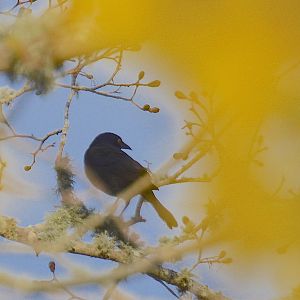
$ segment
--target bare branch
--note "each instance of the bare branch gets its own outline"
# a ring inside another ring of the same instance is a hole
[[[137,257],[132,261],[133,257],[129,257],[127,252],[122,250],[106,252],[103,252],[94,245],[72,240],[74,241],[69,246],[65,244],[61,250],[55,248],[55,251],[66,251],[70,253],[88,256],[120,262],[125,265],[118,268],[105,274],[97,276],[94,274],[86,275],[82,278],[61,281],[60,283],[54,282],[51,286],[42,284],[39,282],[35,283],[25,279],[19,279],[15,276],[13,281],[8,274],[0,274],[0,282],[10,287],[13,283],[14,287],[25,291],[44,291],[56,289],[60,289],[62,286],[66,287],[81,284],[89,284],[94,283],[107,284],[110,282],[115,282],[123,279],[133,274],[142,272],[156,279],[161,280],[169,284],[177,286],[181,291],[188,291],[192,293],[200,299],[207,300],[223,300],[228,299],[221,294],[214,292],[204,285],[202,285],[190,278],[182,278],[181,274],[177,272],[159,265],[162,262],[187,251],[191,251],[196,246],[189,246],[179,251],[168,251],[161,249],[157,249],[152,253],[156,253],[150,258],[143,258]],[[37,242],[41,251],[54,251],[53,247],[49,247],[48,242],[39,242],[35,239],[31,239],[34,228],[30,227],[19,227],[13,219],[5,217],[1,217],[1,228],[0,235],[5,238],[29,245],[33,245],[37,248]],[[125,266],[130,262],[130,268]]]
[[[33,90],[33,88],[29,83],[25,83],[23,87],[11,94],[6,96],[7,97],[0,98],[0,104],[8,104],[12,102],[13,100],[27,92]]]
[[[6,164],[0,157],[0,191],[2,188],[2,182],[4,170],[6,166]]]
[[[69,127],[69,112],[70,108],[73,98],[76,94],[76,90],[72,88],[68,98],[65,105],[64,122],[64,126],[63,124],[61,139],[58,152],[57,157],[58,160],[62,158],[64,147],[66,143],[66,140]],[[72,85],[75,85],[78,73],[72,75]]]

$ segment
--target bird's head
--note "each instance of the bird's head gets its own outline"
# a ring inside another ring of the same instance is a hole
[[[93,146],[102,146],[106,145],[112,147],[114,147],[120,149],[127,149],[132,150],[131,147],[124,143],[121,137],[113,133],[107,132],[105,133],[99,134],[93,141],[91,144],[91,148]]]

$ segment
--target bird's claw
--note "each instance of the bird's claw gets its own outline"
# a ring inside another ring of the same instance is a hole
[[[139,222],[146,222],[146,218],[145,220],[142,216],[135,216],[131,218],[132,221]]]
[[[137,223],[144,222],[146,222],[146,218],[145,220],[142,216],[135,216],[133,217],[127,222],[127,226],[131,226]]]

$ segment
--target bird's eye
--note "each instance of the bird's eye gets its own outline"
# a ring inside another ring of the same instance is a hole
[[[119,145],[122,145],[122,140],[119,138],[117,141]]]

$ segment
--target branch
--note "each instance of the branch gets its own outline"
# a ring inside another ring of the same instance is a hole
[[[156,184],[158,187],[170,184],[184,182],[191,182],[184,179],[185,178],[178,179],[179,176],[189,169],[203,157],[209,152],[210,147],[207,147],[207,148],[197,153],[189,162],[184,165],[177,171],[172,175],[167,177],[161,180],[157,183]],[[202,179],[204,178],[200,179],[199,178],[194,181],[196,182],[203,182],[207,182],[207,178],[206,181],[205,181]],[[191,178],[188,179],[192,180]]]
[[[43,148],[43,145],[48,139],[49,138],[54,135],[59,135],[57,134],[62,133],[62,130],[60,129],[49,133],[42,139],[40,144],[38,148],[32,153],[33,157],[33,161],[32,161],[31,165],[27,166],[25,166],[25,170],[27,171],[31,169],[34,164],[35,164],[37,155],[41,152],[43,152],[50,148],[55,146],[55,142]]]
[[[66,143],[68,128],[69,130],[69,112],[71,104],[73,99],[76,94],[76,90],[72,88],[68,98],[65,105],[64,120],[64,126],[63,124],[61,139],[58,152],[57,157],[58,160],[62,158],[64,147]],[[75,85],[78,73],[72,75],[72,85]]]
[[[6,164],[0,157],[0,190],[1,190],[3,186],[2,187],[2,182],[4,170],[6,166]]]
[[[27,171],[31,170],[32,166],[35,164],[37,155],[41,152],[45,151],[46,150],[51,147],[53,147],[55,143],[53,143],[43,148],[44,143],[51,137],[58,134],[62,133],[62,130],[61,129],[55,130],[46,134],[44,137],[40,138],[33,135],[26,135],[14,133],[14,130],[11,128],[14,134],[9,136],[0,137],[0,142],[3,141],[16,138],[24,138],[31,139],[37,141],[41,142],[40,143],[37,149],[32,153],[33,159],[31,164],[24,167],[25,170]]]
[[[103,275],[96,276],[96,274],[86,275],[82,278],[76,278],[62,281],[58,283],[53,282],[50,286],[24,279],[20,279],[14,276],[13,282],[8,274],[0,274],[0,282],[7,286],[13,286],[22,290],[29,291],[45,291],[49,290],[60,289],[62,285],[66,287],[82,284],[100,283],[105,284],[122,280],[131,275],[138,273],[144,273],[157,280],[160,280],[175,286],[182,291],[188,291],[195,295],[198,299],[207,300],[228,300],[221,293],[217,293],[213,291],[206,286],[199,283],[188,277],[185,277],[180,273],[160,265],[161,261],[171,256],[167,252],[155,251],[156,255],[150,259],[130,254],[125,250],[120,249],[108,251],[102,251],[95,245],[78,241],[74,241],[60,249],[53,249],[53,243],[38,241],[33,227],[23,227],[17,226],[14,219],[3,216],[0,219],[1,223],[0,234],[4,238],[28,245],[34,248],[38,247],[42,251],[49,253],[54,251],[65,252],[113,261],[123,264],[120,267]],[[34,227],[42,227],[42,224],[39,224]],[[129,264],[130,268],[125,266]]]
[[[29,83],[25,83],[23,87],[18,90],[16,90],[12,93],[10,93],[4,97],[1,97],[0,100],[0,104],[10,104],[13,100],[27,92],[33,90],[33,88]]]
[[[129,84],[109,84],[107,83],[90,88],[85,86],[71,85],[60,83],[57,82],[56,85],[60,87],[71,89],[77,91],[86,91],[95,94],[114,99],[123,101],[130,102],[141,110],[150,112],[155,113],[159,112],[159,109],[155,107],[151,108],[147,104],[143,106],[140,105],[133,100],[139,86],[149,86],[149,82],[148,84],[133,83]],[[101,91],[96,90],[107,85],[118,87],[123,87],[121,86],[127,87],[134,86],[135,88],[132,96],[130,97],[126,97],[118,95],[114,93]],[[157,83],[158,87],[159,83]]]

